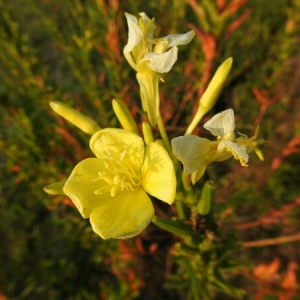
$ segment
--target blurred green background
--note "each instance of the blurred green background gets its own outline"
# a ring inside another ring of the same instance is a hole
[[[299,299],[298,286],[300,255],[299,231],[300,223],[300,151],[300,0],[294,0],[226,0],[163,0],[159,1],[77,0],[54,1],[48,0],[0,0],[0,239],[0,300],[44,299],[185,299],[186,291],[177,289],[169,283],[172,276],[176,276],[176,264],[170,259],[172,247],[177,239],[152,225],[138,237],[128,240],[102,240],[92,231],[88,221],[82,219],[68,198],[61,196],[48,196],[42,189],[45,185],[67,177],[76,163],[92,154],[88,147],[89,137],[53,113],[49,105],[50,100],[65,102],[98,122],[101,127],[119,127],[111,107],[111,100],[116,97],[126,102],[140,126],[143,115],[140,108],[139,91],[134,72],[123,57],[122,50],[127,41],[127,27],[124,12],[135,14],[144,11],[150,18],[155,17],[157,28],[155,35],[159,37],[172,33],[182,33],[194,28],[196,36],[189,45],[180,47],[178,61],[160,86],[161,96],[161,111],[170,138],[183,134],[197,107],[198,100],[218,65],[231,55],[234,60],[232,71],[217,104],[205,121],[213,114],[230,107],[235,110],[237,131],[251,135],[257,124],[261,125],[261,137],[269,142],[263,148],[265,159],[263,164],[252,154],[248,168],[243,168],[234,160],[211,166],[205,176],[214,180],[217,186],[215,210],[220,217],[218,221],[223,228],[224,238],[232,236],[244,245],[235,254],[246,267],[231,278],[232,284],[247,290],[245,299]],[[155,202],[158,216],[171,213]],[[196,132],[204,137],[210,136],[200,125]],[[233,299],[221,294],[215,294],[214,299]],[[248,243],[260,240],[261,244]]]

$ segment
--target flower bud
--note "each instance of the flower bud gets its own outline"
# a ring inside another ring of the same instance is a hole
[[[212,109],[216,102],[220,93],[221,93],[223,87],[229,73],[231,69],[233,59],[230,57],[222,63],[220,67],[217,70],[207,88],[202,96],[200,100],[200,104],[199,109],[205,110],[206,112],[205,113]]]
[[[112,103],[113,109],[119,121],[124,129],[126,130],[137,134],[138,132],[136,123],[133,118],[130,112],[123,102],[117,99],[113,99]]]
[[[191,134],[197,125],[201,120],[206,113],[213,108],[221,92],[228,75],[231,69],[233,59],[230,57],[222,63],[217,70],[200,100],[199,106],[195,116],[193,120],[189,126],[185,134]]]
[[[201,215],[206,215],[210,212],[213,199],[214,195],[214,189],[215,189],[212,181],[207,181],[204,185],[201,193],[201,197],[198,202],[197,205],[197,212]]]
[[[145,121],[143,122],[142,123],[142,130],[144,138],[144,140],[147,145],[155,141],[154,140],[152,129],[149,123]]]
[[[56,101],[54,102],[50,102],[50,106],[55,112],[80,129],[84,132],[91,135],[100,130],[101,128],[97,125],[95,121],[94,121],[88,117],[85,116],[76,110],[72,108],[64,103]]]

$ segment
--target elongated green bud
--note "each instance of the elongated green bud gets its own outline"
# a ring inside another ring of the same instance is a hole
[[[66,181],[62,181],[58,182],[55,182],[43,188],[43,189],[47,194],[56,195],[62,195],[64,194],[63,189],[64,184],[65,186]]]
[[[50,105],[53,110],[58,114],[74,125],[80,129],[84,132],[91,135],[100,130],[101,128],[97,125],[95,121],[94,121],[88,117],[85,116],[76,110],[72,108],[64,103],[56,101],[52,102],[50,102]]]
[[[150,125],[148,122],[144,121],[143,123],[142,121],[142,130],[144,138],[144,140],[147,145],[153,142],[154,142],[154,138],[151,126]]]
[[[117,99],[113,99],[112,103],[113,109],[119,121],[124,129],[126,130],[138,134],[137,125],[132,116],[130,112],[123,102]]]
[[[154,224],[164,230],[177,235],[185,237],[191,237],[195,234],[194,233],[191,226],[188,224],[183,223],[182,221],[176,220],[167,219],[156,216],[155,216],[152,221]]]
[[[197,212],[201,215],[206,215],[210,212],[213,199],[214,195],[214,189],[215,189],[212,181],[207,181],[204,185],[201,193],[201,197],[198,202],[197,205]]]
[[[203,94],[200,100],[198,110],[193,120],[189,126],[185,134],[191,134],[197,125],[201,120],[206,113],[213,108],[221,92],[232,66],[233,59],[230,57],[221,64],[215,73],[207,88]]]
[[[215,104],[227,78],[232,66],[233,59],[230,57],[222,63],[220,67],[217,70],[207,88],[200,100],[200,104],[199,108],[201,111],[201,109],[205,111],[205,113],[212,109]]]

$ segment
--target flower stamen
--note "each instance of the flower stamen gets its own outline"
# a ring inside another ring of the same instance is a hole
[[[124,150],[119,158],[120,159],[115,159],[112,155],[108,154],[101,157],[104,161],[106,172],[99,172],[97,177],[92,180],[94,182],[100,180],[104,180],[108,184],[101,188],[97,189],[94,193],[99,194],[110,192],[111,196],[114,197],[121,193],[123,190],[133,192],[137,191],[141,184],[141,179],[137,171],[134,170],[128,161],[124,160],[128,152],[127,150]]]

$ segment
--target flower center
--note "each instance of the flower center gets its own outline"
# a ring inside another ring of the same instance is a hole
[[[130,164],[130,162],[124,158],[127,154],[127,150],[124,150],[121,155],[117,159],[108,152],[107,155],[98,158],[104,160],[104,164],[106,171],[98,173],[98,177],[94,178],[93,181],[103,180],[108,184],[96,190],[94,193],[100,195],[104,193],[110,192],[111,196],[114,197],[125,191],[135,192],[139,188],[141,184],[141,178],[139,175],[139,171],[134,170]]]

